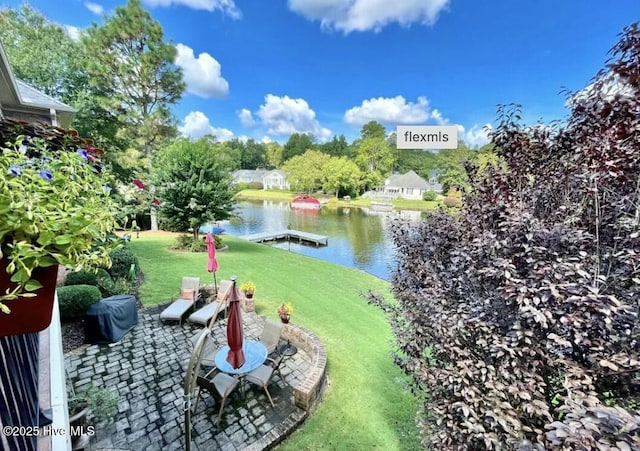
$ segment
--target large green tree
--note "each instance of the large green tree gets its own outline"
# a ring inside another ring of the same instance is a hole
[[[346,140],[345,135],[335,136],[334,134],[332,140],[320,145],[319,148],[322,152],[327,154],[333,157],[338,157],[345,156],[352,157],[351,150],[352,150]]]
[[[175,64],[176,48],[163,40],[163,29],[141,5],[140,0],[129,0],[125,6],[116,8],[114,15],[107,18],[102,26],[93,24],[82,38],[87,51],[92,56],[87,65],[91,85],[97,88],[101,106],[116,116],[120,122],[123,136],[129,140],[130,146],[140,149],[147,159],[165,142],[176,134],[175,120],[169,108],[180,99],[185,88],[181,71]]]
[[[142,152],[143,158],[139,159],[141,169],[150,172],[153,153],[177,134],[176,122],[169,108],[180,99],[185,87],[180,69],[174,65],[176,50],[174,46],[164,42],[162,28],[141,5],[140,0],[129,0],[125,6],[116,8],[114,15],[107,18],[102,27],[94,24],[87,30],[82,39],[86,52],[92,56],[88,61],[87,68],[91,85],[96,89],[99,105],[117,118],[120,124],[119,136],[127,140],[129,147]],[[158,230],[154,208],[150,212],[152,230]]]
[[[270,142],[265,145],[265,157],[267,164],[269,168],[279,168],[283,161],[283,146],[276,142]]]
[[[301,155],[310,149],[314,148],[314,139],[313,135],[309,134],[299,133],[293,133],[289,138],[283,147],[282,156],[282,160],[286,161],[292,158],[292,157]]]
[[[371,121],[365,124],[364,124],[361,130],[361,135],[362,139],[372,138],[385,139],[386,137],[386,131],[383,125],[376,121]]]
[[[296,156],[290,159],[284,164],[282,169],[288,173],[288,180],[291,186],[295,189],[310,193],[321,188],[323,180],[323,171],[330,158],[328,155],[316,150],[307,150],[304,154]]]
[[[166,148],[159,151],[154,161],[154,181],[160,203],[160,215],[169,230],[178,231],[187,231],[190,227],[197,238],[197,229],[210,221],[227,219],[233,210],[234,200],[228,168],[216,154],[210,139],[202,138],[196,142],[183,138],[179,138]]]
[[[51,96],[70,104],[74,103],[86,84],[87,80],[83,65],[83,59],[80,53],[82,48],[68,36],[60,25],[50,22],[40,13],[27,4],[23,4],[19,9],[4,9],[0,11],[0,37],[16,77]]]
[[[362,172],[362,180],[364,188],[369,190],[381,185],[386,177],[390,174],[394,159],[392,151],[384,139],[377,136],[370,136],[362,139],[359,143],[355,160]]]
[[[353,161],[346,157],[331,157],[326,163],[323,168],[322,187],[325,192],[330,193],[335,193],[336,199],[341,191],[351,194],[355,194],[360,186],[362,174],[358,166]]]

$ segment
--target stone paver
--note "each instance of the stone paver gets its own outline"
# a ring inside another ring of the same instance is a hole
[[[185,448],[184,412],[182,408],[184,374],[191,352],[191,340],[203,329],[186,321],[183,325],[159,322],[160,307],[141,311],[139,315],[139,324],[118,343],[107,345],[90,345],[68,354],[65,359],[70,378],[76,391],[80,391],[88,386],[107,387],[119,394],[118,411],[113,422],[98,424],[90,445],[92,450],[181,450]],[[259,450],[271,447],[279,442],[304,420],[306,412],[294,405],[293,387],[299,386],[310,365],[310,357],[301,349],[293,356],[286,357],[280,365],[285,385],[276,374],[268,388],[277,407],[272,408],[263,390],[251,384],[246,384],[246,400],[237,389],[229,398],[219,425],[215,424],[220,405],[208,393],[204,392],[192,417],[192,450],[235,450],[246,449]],[[243,312],[244,339],[258,339],[263,327],[263,319],[252,312]],[[218,320],[213,329],[216,348],[226,345],[226,319]]]

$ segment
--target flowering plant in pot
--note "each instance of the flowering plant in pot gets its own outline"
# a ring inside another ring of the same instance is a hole
[[[277,308],[277,313],[283,323],[288,323],[290,319],[290,317],[293,312],[293,307],[291,303],[290,302],[286,302],[282,304]]]
[[[240,290],[244,293],[247,298],[252,298],[254,294],[256,288],[255,284],[251,281],[246,281],[248,282],[243,282],[240,286]]]
[[[116,224],[114,217],[115,206],[110,197],[109,179],[100,162],[101,150],[92,148],[90,141],[79,138],[75,132],[41,124],[30,124],[2,118],[0,122],[0,336],[39,331],[47,327],[51,316],[51,308],[42,325],[33,317],[28,321],[35,330],[12,330],[19,318],[14,315],[18,309],[37,307],[43,294],[52,304],[58,265],[64,265],[77,270],[110,266],[109,252],[117,245],[117,238],[112,232]]]

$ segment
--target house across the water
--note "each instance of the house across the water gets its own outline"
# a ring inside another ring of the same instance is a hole
[[[384,185],[377,188],[372,194],[372,196],[384,198],[423,199],[424,192],[433,191],[438,193],[442,193],[442,186],[438,181],[438,173],[431,169],[428,181],[412,170],[404,174],[393,174],[386,179]]]
[[[232,175],[233,183],[237,184],[242,183],[261,183],[264,190],[265,189],[289,189],[289,184],[287,181],[287,175],[285,171],[275,169],[277,170],[238,170],[233,172]]]

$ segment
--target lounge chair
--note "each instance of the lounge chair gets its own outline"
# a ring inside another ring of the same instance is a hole
[[[212,324],[221,312],[226,312],[227,305],[226,296],[233,285],[231,281],[224,280],[220,282],[220,288],[216,300],[212,301],[190,315],[188,319],[189,321],[206,326]]]
[[[213,301],[194,312],[188,317],[188,321],[207,326],[215,320],[219,314],[221,312],[226,310],[226,306],[224,302]]]
[[[187,311],[194,306],[199,294],[200,279],[196,277],[184,277],[182,280],[181,293],[180,298],[174,302],[161,312],[160,316],[160,320],[171,320],[178,321],[181,325],[182,318]]]

